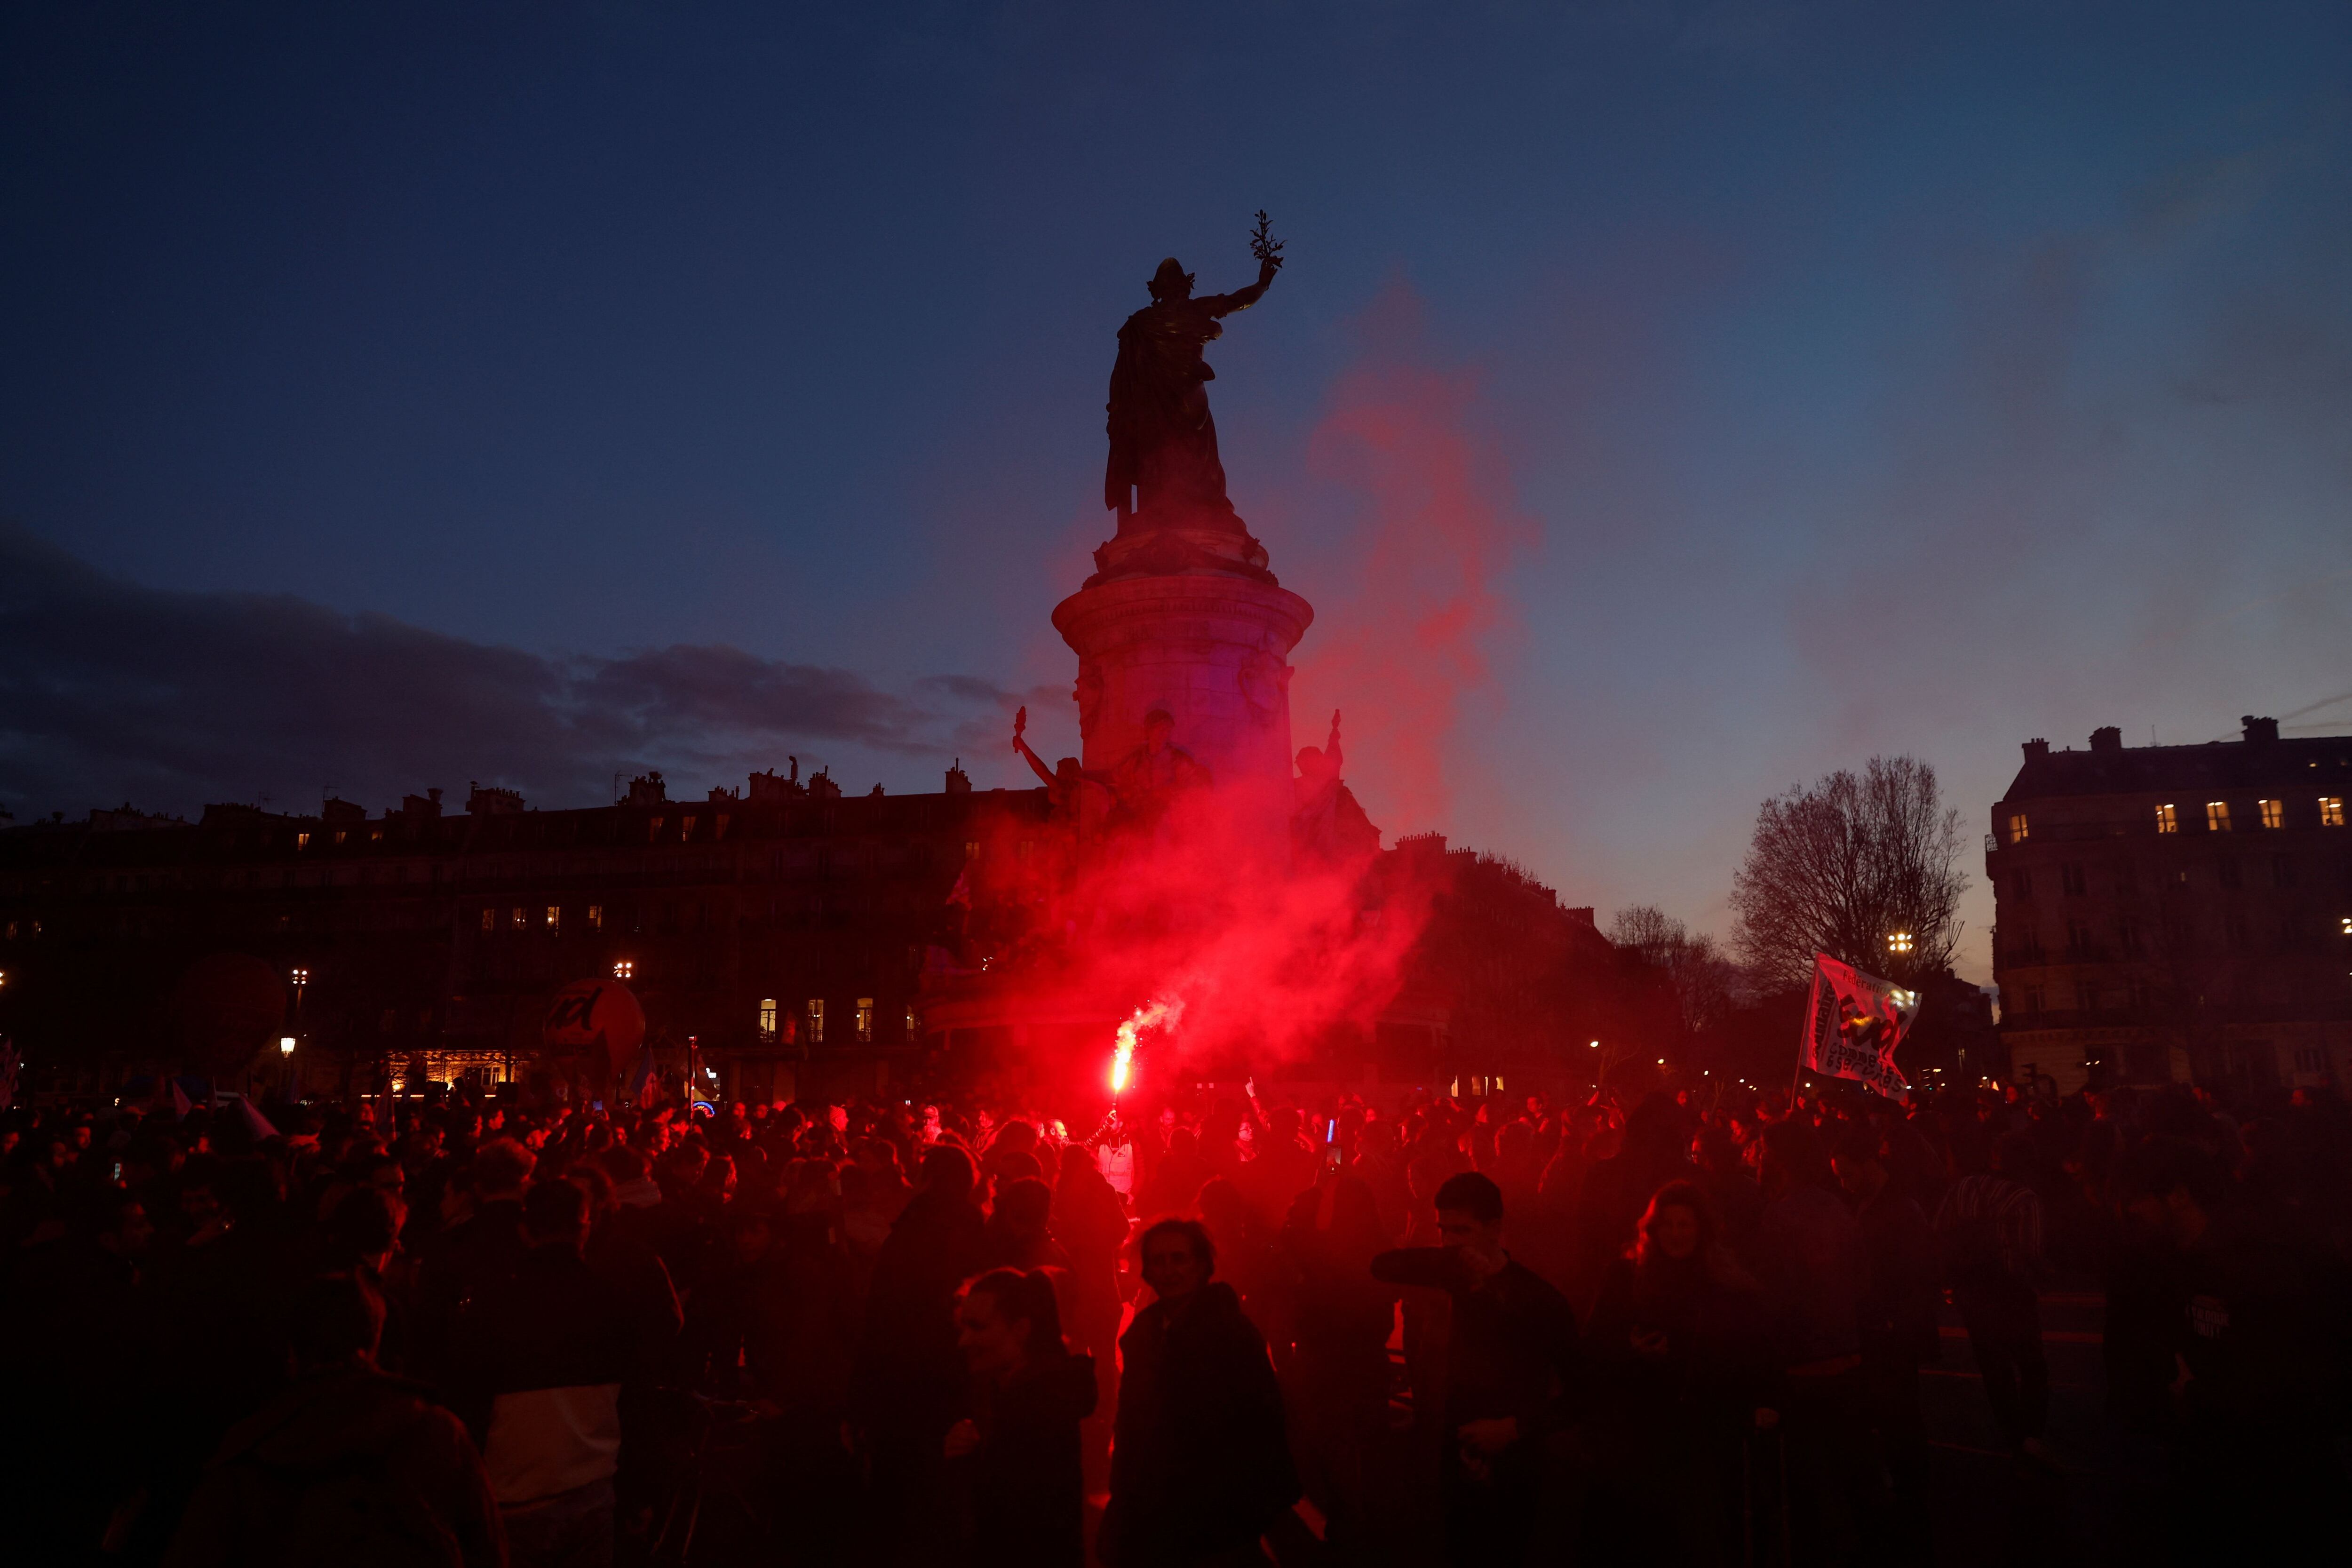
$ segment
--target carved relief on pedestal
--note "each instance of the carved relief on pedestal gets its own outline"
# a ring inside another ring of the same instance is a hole
[[[1262,649],[1246,655],[1235,675],[1236,684],[1255,722],[1265,725],[1287,711],[1287,687],[1292,672],[1291,667],[1276,656]]]

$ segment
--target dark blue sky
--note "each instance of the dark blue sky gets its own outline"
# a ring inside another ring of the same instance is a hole
[[[0,21],[0,802],[16,813],[355,795],[504,778],[549,805],[599,799],[613,769],[656,763],[696,791],[793,751],[860,787],[926,788],[960,749],[984,784],[1024,782],[995,741],[1002,702],[1027,696],[1054,746],[1074,747],[1066,655],[1045,621],[1100,536],[1101,405],[1116,328],[1163,253],[1225,289],[1246,279],[1249,216],[1268,207],[1292,265],[1211,355],[1234,499],[1332,635],[1379,612],[1357,570],[1375,505],[1315,453],[1347,375],[1369,363],[1443,373],[1513,531],[1489,679],[1442,735],[1448,795],[1405,800],[1394,731],[1350,755],[1357,787],[1391,833],[1433,826],[1524,859],[1576,902],[1653,901],[1713,928],[1758,800],[1879,750],[1918,752],[1978,824],[2030,736],[2210,739],[2249,710],[2341,728],[2352,709],[2352,11],[2340,5],[1391,4],[1241,5],[12,6]],[[1300,711],[1381,703],[1335,675]]]

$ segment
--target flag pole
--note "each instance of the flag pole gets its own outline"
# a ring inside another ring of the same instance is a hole
[[[1820,957],[1817,953],[1808,994],[1808,998],[1801,1028],[1800,1045],[1792,1078],[1789,1115],[1793,1116],[1796,1110],[1799,1089],[1807,1057],[1811,1050],[1818,1011],[1819,988],[1822,982]]]

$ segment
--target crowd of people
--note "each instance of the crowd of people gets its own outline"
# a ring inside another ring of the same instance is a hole
[[[0,1327],[9,1352],[8,1539],[26,1562],[262,1563],[954,1563],[1127,1568],[1265,1562],[1643,1563],[1928,1563],[1935,1549],[1921,1384],[1955,1318],[2018,1474],[2056,1474],[2038,1290],[2061,1272],[2103,1283],[2107,1413],[2166,1468],[2167,1536],[2187,1559],[2305,1529],[2340,1496],[2352,1288],[2352,1126],[2333,1095],[2233,1114],[2200,1090],[2180,1086],[2044,1101],[1987,1090],[1895,1104],[1835,1090],[1797,1100],[1648,1094],[1266,1104],[1254,1092],[1197,1093],[1077,1134],[1033,1105],[895,1102],[614,1110],[449,1096],[303,1105],[18,1109],[0,1120]]]

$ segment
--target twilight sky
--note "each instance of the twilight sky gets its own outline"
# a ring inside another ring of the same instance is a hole
[[[341,793],[378,807],[426,784],[508,782],[544,806],[601,802],[615,772],[656,764],[695,794],[794,752],[855,788],[930,789],[958,752],[982,786],[1029,782],[1001,742],[1007,704],[1026,700],[1046,755],[1076,749],[1070,658],[1045,620],[1101,537],[1102,403],[1117,326],[1171,251],[1214,289],[1245,282],[1250,215],[1269,208],[1291,266],[1210,354],[1234,499],[1320,619],[1298,654],[1300,739],[1349,709],[1351,782],[1390,834],[1432,827],[1523,860],[1576,903],[1650,902],[1720,931],[1730,874],[1764,795],[1881,751],[1923,756],[1979,832],[2028,737],[2210,740],[2249,711],[2342,731],[2352,708],[2352,8],[2322,5],[1411,4],[1036,4],[446,6],[16,5],[0,16],[0,803],[17,816]],[[1990,900],[1977,889],[1962,970],[1982,979]],[[1465,629],[1437,647],[1399,633],[1453,606]]]

